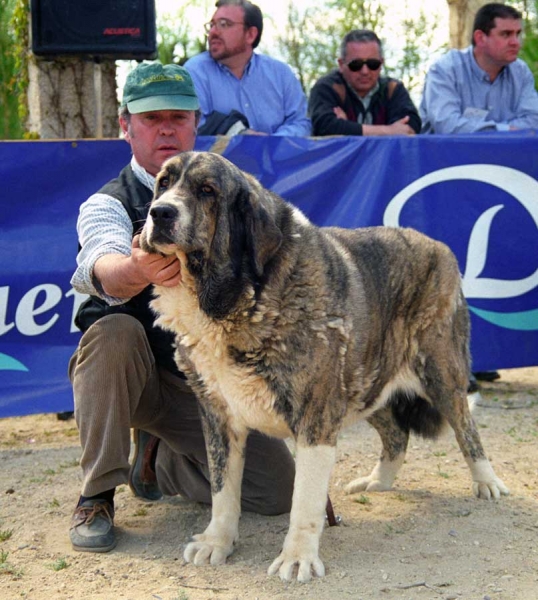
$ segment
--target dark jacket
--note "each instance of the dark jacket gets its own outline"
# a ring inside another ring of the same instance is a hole
[[[183,376],[178,370],[173,359],[173,345],[174,337],[171,332],[167,332],[154,325],[155,316],[149,307],[152,296],[151,292],[152,286],[148,286],[140,293],[125,303],[120,305],[111,306],[99,297],[91,296],[80,306],[75,319],[75,323],[82,331],[86,331],[98,319],[110,314],[128,314],[139,320],[144,327],[157,364],[178,375]],[[122,170],[117,178],[112,180],[98,191],[113,197],[120,201],[126,210],[133,224],[133,230],[134,234],[138,233],[146,221],[152,196],[152,192],[137,179],[129,165]]]
[[[362,125],[356,121],[360,113],[364,116],[365,112],[362,104],[339,71],[335,70],[317,81],[311,91],[309,99],[309,115],[312,121],[314,136],[341,135],[363,135]],[[421,121],[418,111],[414,105],[406,89],[401,82],[389,78],[379,77],[379,90],[372,97],[368,111],[372,114],[372,125],[390,125],[406,116],[410,116],[409,125],[417,134],[421,130]],[[332,110],[335,106],[343,109],[349,120],[338,119]]]

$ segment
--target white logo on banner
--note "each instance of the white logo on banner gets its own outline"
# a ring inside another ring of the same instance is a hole
[[[474,164],[447,168],[438,170],[418,179],[398,193],[387,205],[384,215],[384,226],[400,226],[399,220],[401,212],[407,201],[418,192],[434,184],[447,181],[468,179],[493,185],[505,191],[521,203],[531,216],[538,229],[538,181],[521,171],[502,166],[486,164]],[[466,298],[482,298],[495,299],[516,297],[524,294],[538,286],[538,268],[531,276],[518,280],[506,280],[480,277],[486,263],[491,225],[495,216],[504,206],[498,205],[490,208],[482,214],[473,227],[469,241],[465,271],[463,275],[463,290]]]

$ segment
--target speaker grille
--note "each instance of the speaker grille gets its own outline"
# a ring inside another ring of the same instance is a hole
[[[32,26],[32,50],[37,56],[58,55],[74,55],[109,56],[119,58],[154,58],[156,54],[155,0],[32,0],[31,6]]]

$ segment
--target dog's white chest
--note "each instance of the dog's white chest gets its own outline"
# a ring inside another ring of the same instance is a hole
[[[198,375],[203,381],[209,396],[221,405],[216,408],[226,411],[238,426],[257,430],[274,437],[289,437],[291,433],[284,419],[275,412],[276,398],[263,377],[255,373],[253,368],[239,364],[232,359],[228,351],[226,335],[223,329],[201,312],[195,298],[185,290],[177,288],[172,292],[161,288],[162,294],[153,304],[160,314],[158,323],[177,333]]]
[[[223,400],[232,419],[237,423],[248,428],[255,429],[273,437],[287,437],[291,434],[285,422],[275,411],[275,396],[268,386],[265,380],[250,369],[234,362],[230,357],[227,352],[221,353],[217,343],[211,344],[205,340],[192,349],[190,355],[211,396]]]

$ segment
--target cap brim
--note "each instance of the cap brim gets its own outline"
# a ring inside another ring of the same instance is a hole
[[[164,95],[153,96],[127,102],[127,107],[130,113],[133,114],[162,110],[198,110],[200,106],[197,98],[193,96]]]

